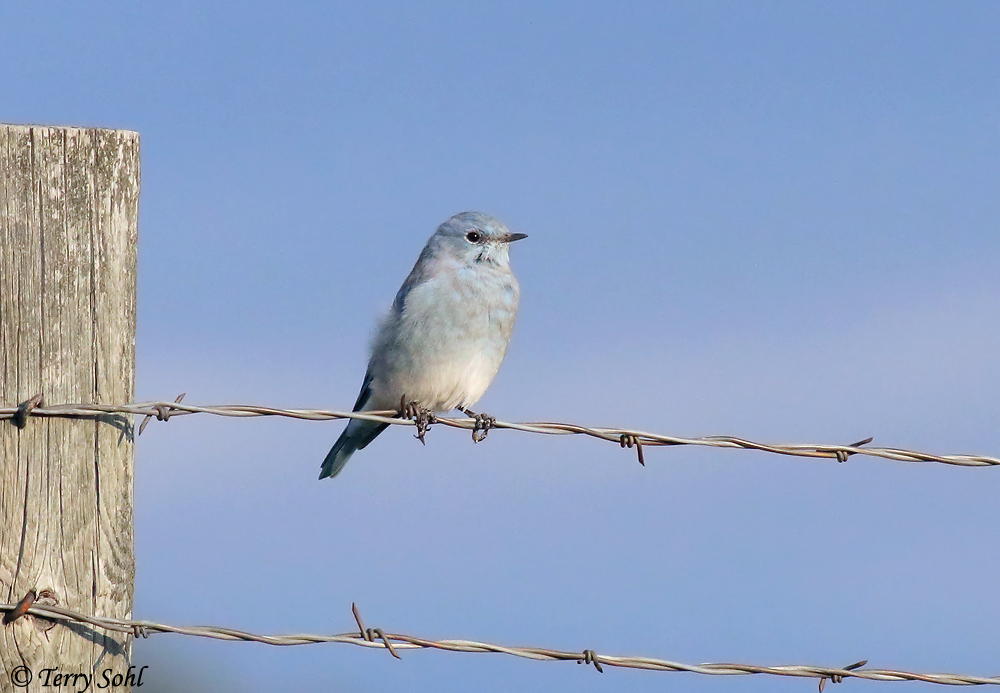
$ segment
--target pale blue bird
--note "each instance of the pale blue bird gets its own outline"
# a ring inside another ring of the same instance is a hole
[[[509,243],[525,238],[525,234],[511,232],[492,216],[476,212],[463,212],[442,223],[428,241],[377,331],[364,381],[353,411],[398,410],[403,398],[435,413],[458,409],[473,417],[467,409],[478,401],[492,381],[506,353],[518,306],[519,286],[509,267]],[[322,463],[320,479],[337,475],[355,451],[365,448],[388,424],[352,419]]]

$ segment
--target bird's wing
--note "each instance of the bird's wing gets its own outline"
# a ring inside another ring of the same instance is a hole
[[[371,388],[372,376],[369,368],[366,372],[361,390],[352,411],[356,412],[361,410],[363,406],[367,403],[371,396],[372,392]]]
[[[432,251],[429,246],[425,246],[418,259],[410,273],[398,291],[396,296],[392,305],[392,310],[398,314],[402,314],[406,299],[410,291],[427,280],[430,274],[431,257]]]

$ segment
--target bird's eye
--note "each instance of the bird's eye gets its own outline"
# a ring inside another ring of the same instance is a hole
[[[478,243],[482,239],[482,235],[477,231],[473,230],[466,234],[466,239],[470,242],[474,243]]]

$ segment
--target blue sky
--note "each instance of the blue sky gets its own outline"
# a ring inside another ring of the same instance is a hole
[[[998,454],[1000,187],[1000,50],[995,39],[1000,10],[992,3],[354,3],[5,3],[0,10],[0,122],[129,128],[142,133],[137,398],[349,408],[361,383],[371,331],[437,223],[466,208],[490,212],[530,238],[512,249],[523,298],[511,349],[481,408],[505,420],[554,419],[689,435],[729,434],[777,442],[850,442],[872,435],[879,444],[938,452]],[[1000,602],[996,596],[999,472],[853,458],[846,464],[687,448],[649,450],[642,469],[631,452],[594,441],[495,432],[479,446],[457,431],[433,428],[423,448],[401,427],[386,432],[331,483],[314,479],[342,424],[190,418],[151,424],[136,446],[136,616],[173,623],[209,623],[264,632],[343,632],[353,627],[349,604],[357,601],[369,625],[420,635],[700,661],[843,664],[866,658],[876,667],[995,674]],[[402,657],[343,646],[276,648],[156,636],[134,648],[158,690],[480,690],[803,690],[816,682],[612,671],[491,656],[417,652]]]

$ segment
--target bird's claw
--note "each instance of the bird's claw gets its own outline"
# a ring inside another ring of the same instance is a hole
[[[404,394],[400,401],[400,417],[414,420],[416,426],[417,432],[415,436],[421,443],[425,445],[425,435],[429,429],[430,425],[436,422],[435,414],[430,410],[420,406],[418,402],[414,401],[407,401]]]
[[[475,422],[472,431],[472,438],[475,443],[483,442],[487,436],[490,429],[494,427],[496,421],[495,417],[482,413],[475,415]]]
[[[482,442],[487,436],[490,429],[495,427],[496,421],[495,417],[484,413],[476,413],[464,408],[459,409],[468,416],[475,419],[472,431],[472,438],[474,443]]]

